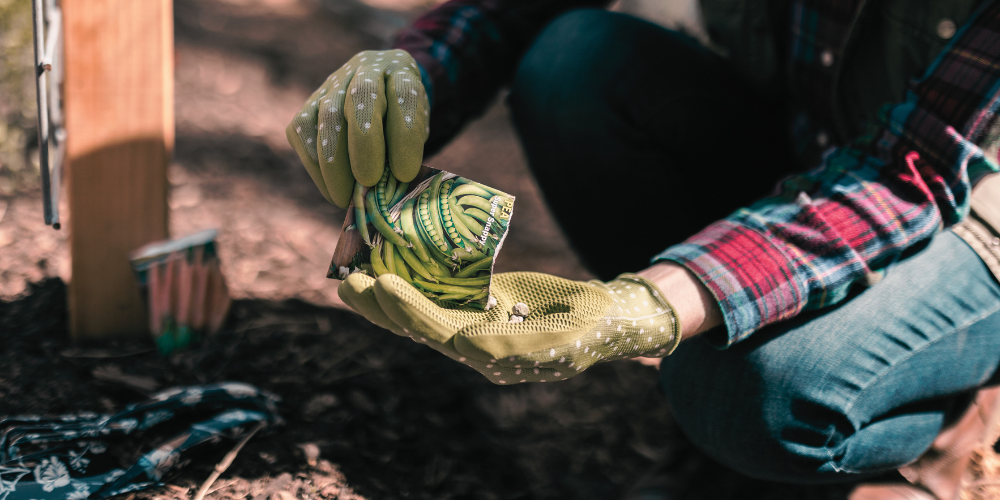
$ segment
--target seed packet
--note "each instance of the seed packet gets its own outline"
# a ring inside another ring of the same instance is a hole
[[[345,279],[349,274],[359,272],[375,277],[388,273],[400,276],[429,298],[445,305],[487,308],[493,265],[506,236],[513,211],[515,196],[448,172],[423,166],[414,180],[408,183],[397,182],[388,168],[379,183],[370,188],[357,185],[327,276],[334,279]]]
[[[215,246],[216,230],[207,230],[181,238],[151,243],[134,251],[130,257],[132,268],[143,299],[147,305],[150,330],[161,352],[165,354],[184,349],[195,344],[204,336],[217,332],[225,321],[231,302],[221,269]]]

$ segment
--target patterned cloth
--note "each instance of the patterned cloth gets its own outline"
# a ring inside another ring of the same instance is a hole
[[[958,32],[922,78],[913,83],[903,102],[886,107],[864,136],[827,154],[817,168],[785,180],[774,195],[740,210],[653,258],[681,263],[697,275],[720,302],[728,333],[727,344],[738,342],[765,325],[793,317],[800,312],[832,305],[844,299],[853,285],[874,283],[905,251],[929,240],[941,227],[955,224],[967,215],[971,186],[984,175],[998,170],[996,157],[988,157],[977,144],[991,131],[1000,95],[1000,2],[988,2]],[[561,11],[605,2],[560,0],[525,2],[501,0],[452,0],[423,17],[397,40],[396,46],[408,50],[422,66],[426,87],[433,95],[433,124],[427,150],[431,153],[451,138],[468,119],[481,112],[513,71],[517,58],[538,31]],[[837,66],[829,62],[842,54],[865,4],[860,0],[798,0],[792,3],[789,71],[795,92],[818,121],[835,122],[837,117],[829,103]]]
[[[247,384],[236,382],[172,388],[154,395],[147,401],[130,405],[113,415],[87,413],[49,417],[21,415],[0,419],[0,500],[100,500],[163,485],[163,478],[191,461],[209,456],[221,449],[231,449],[236,443],[253,436],[250,432],[282,425],[283,421],[276,411],[277,397]],[[148,450],[128,469],[120,468],[121,446],[133,447],[144,442],[157,447]],[[110,453],[108,448],[116,448],[120,452]],[[179,434],[163,435],[165,431]]]

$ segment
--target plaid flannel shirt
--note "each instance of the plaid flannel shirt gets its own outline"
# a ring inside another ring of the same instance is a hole
[[[775,194],[712,224],[683,243],[669,248],[652,260],[676,262],[690,269],[710,289],[721,307],[728,333],[725,344],[738,342],[763,326],[842,301],[854,285],[873,283],[906,250],[932,237],[942,227],[957,223],[967,215],[971,188],[977,178],[998,170],[997,158],[987,157],[977,143],[993,127],[996,108],[1000,103],[1000,1],[988,1],[958,32],[921,79],[914,81],[903,102],[887,106],[865,135],[827,154],[818,167],[783,181]],[[481,112],[512,73],[517,58],[546,23],[566,9],[605,3],[578,1],[451,0],[428,14],[398,38],[396,46],[410,51],[421,66],[429,92],[434,92],[432,133],[427,148],[432,151],[451,138],[466,121]],[[796,90],[819,120],[836,118],[826,115],[833,82],[821,55],[830,48],[844,47],[863,0],[794,0],[791,18],[790,76]]]

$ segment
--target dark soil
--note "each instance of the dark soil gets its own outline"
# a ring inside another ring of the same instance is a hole
[[[293,495],[351,499],[354,492],[367,498],[595,498],[615,498],[655,462],[670,455],[681,441],[655,385],[655,370],[629,361],[600,365],[564,383],[495,387],[475,372],[431,350],[373,326],[356,315],[337,309],[316,307],[300,301],[236,301],[228,326],[198,349],[165,358],[152,351],[127,355],[145,346],[113,346],[95,350],[74,348],[66,334],[65,287],[59,279],[50,279],[33,286],[30,295],[18,301],[0,304],[0,383],[0,414],[48,414],[84,411],[111,412],[165,387],[232,380],[247,382],[280,395],[286,425],[273,434],[255,437],[216,485],[240,479],[214,496],[250,498],[264,491],[265,485],[286,472],[295,477]],[[162,491],[141,493],[141,499],[162,495],[189,497],[210,473],[215,460],[189,466]],[[321,461],[309,467],[299,445],[318,445]]]

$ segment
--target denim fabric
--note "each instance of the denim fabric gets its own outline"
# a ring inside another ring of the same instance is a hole
[[[517,68],[509,100],[512,116],[530,164],[550,208],[586,265],[603,280],[646,267],[651,257],[738,208],[766,195],[790,166],[787,127],[781,105],[756,92],[731,69],[726,61],[701,47],[693,39],[627,15],[597,10],[577,10],[560,16],[537,37]]]
[[[717,460],[752,477],[787,482],[816,483],[855,480],[899,467],[917,459],[929,446],[944,425],[966,408],[972,391],[991,380],[1000,364],[1000,286],[976,253],[954,233],[944,232],[935,237],[927,248],[893,266],[883,280],[836,307],[806,314],[761,330],[746,341],[722,351],[699,339],[685,342],[661,364],[661,384],[679,424],[692,441]]]

